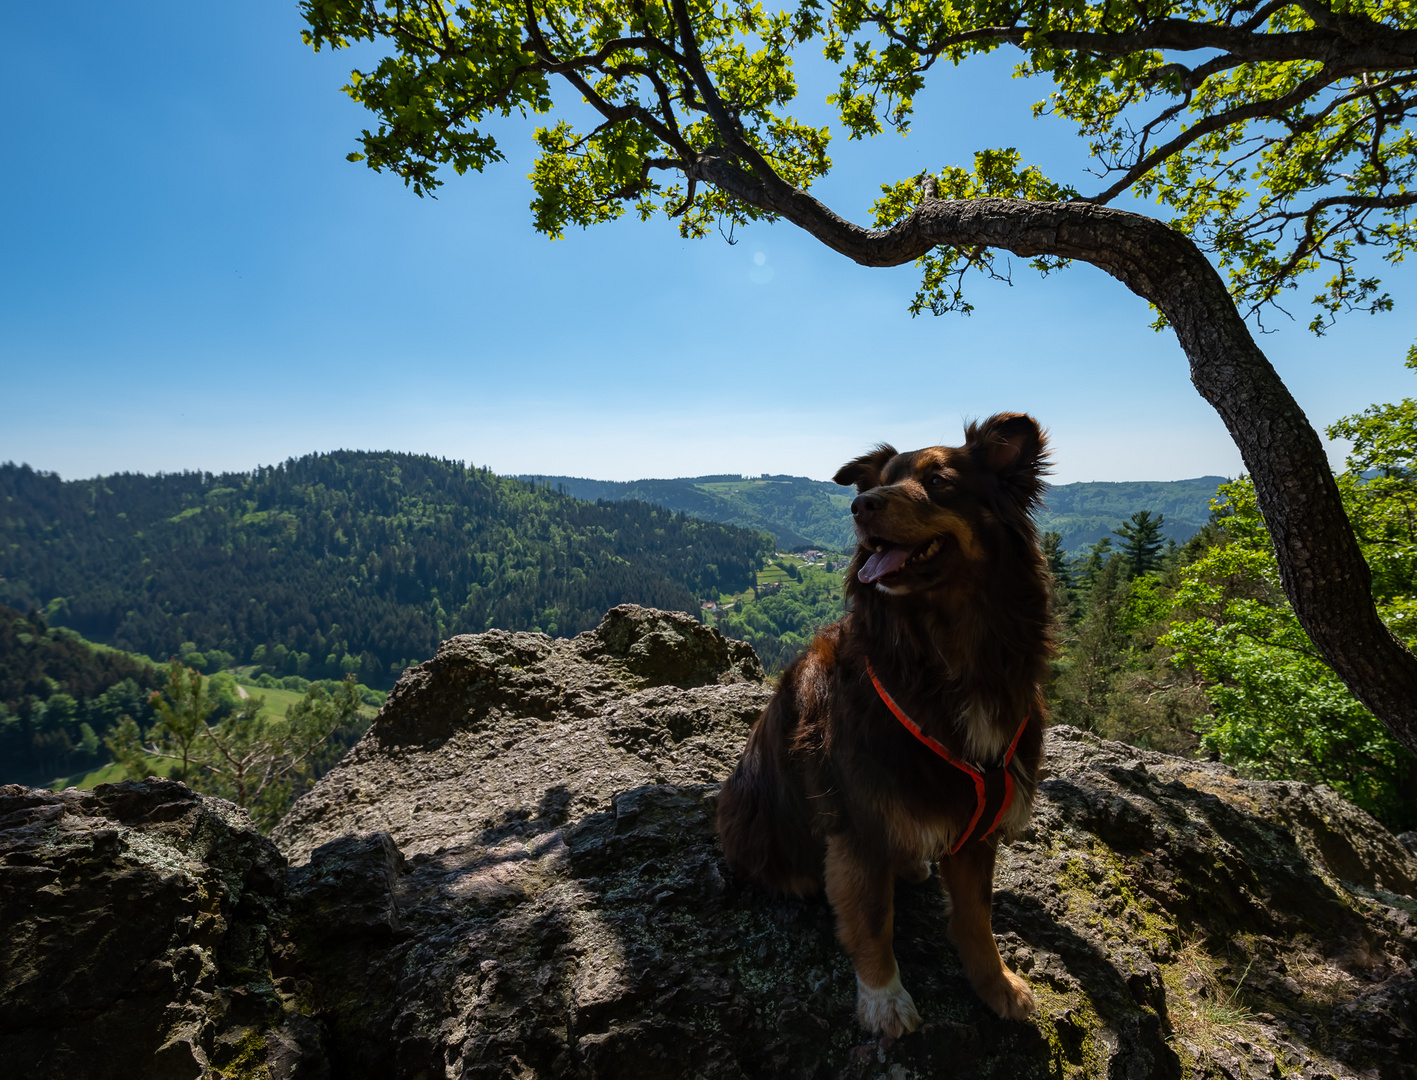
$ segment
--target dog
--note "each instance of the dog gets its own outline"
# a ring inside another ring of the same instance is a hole
[[[963,447],[932,447],[902,454],[886,444],[842,467],[833,480],[858,492],[851,505],[858,545],[846,579],[847,615],[823,629],[783,674],[776,692],[748,736],[740,761],[718,795],[718,827],[729,866],[778,892],[806,896],[824,888],[842,943],[856,966],[858,1020],[870,1031],[898,1038],[919,1026],[921,1017],[901,982],[892,944],[895,879],[923,882],[935,866],[951,901],[949,931],[974,990],[1001,1017],[1020,1020],[1035,1010],[1028,984],[1003,964],[990,927],[996,845],[1017,835],[1029,819],[1042,763],[1046,712],[1041,690],[1052,652],[1049,573],[1030,514],[1041,497],[1048,466],[1046,434],[1028,414],[1002,413],[968,427]]]

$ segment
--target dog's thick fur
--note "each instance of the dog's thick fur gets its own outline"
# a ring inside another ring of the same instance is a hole
[[[1030,516],[1047,468],[1045,435],[1029,415],[1001,414],[967,428],[965,445],[898,453],[886,444],[841,468],[834,480],[859,489],[852,507],[859,544],[847,578],[848,614],[823,630],[787,670],[719,798],[718,823],[729,864],[775,890],[804,896],[824,886],[858,978],[858,1016],[865,1028],[898,1037],[919,1025],[920,1017],[901,983],[892,945],[894,880],[924,881],[933,862],[953,903],[949,930],[974,989],[1002,1017],[1023,1018],[1035,1007],[1027,984],[1003,965],[989,925],[996,844],[1020,831],[1030,814],[1040,769],[1046,715],[1040,689],[1050,653],[1048,573]],[[1010,769],[1016,794],[997,831],[950,854],[975,809],[971,778],[930,751],[890,713],[867,676],[868,659],[885,689],[925,733],[982,770],[996,767],[1027,716]]]

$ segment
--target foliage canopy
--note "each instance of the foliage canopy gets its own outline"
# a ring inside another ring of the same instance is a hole
[[[441,0],[305,0],[306,41],[317,49],[370,41],[384,56],[371,70],[354,72],[345,90],[378,117],[355,158],[395,171],[421,195],[435,189],[442,167],[479,170],[502,156],[486,122],[496,115],[558,113],[536,132],[533,213],[537,228],[552,237],[626,213],[677,218],[685,236],[703,236],[714,223],[785,219],[864,266],[920,265],[924,276],[913,308],[968,310],[959,281],[972,266],[991,273],[996,249],[1027,257],[1044,271],[1078,258],[1102,268],[1157,307],[1189,357],[1193,384],[1223,418],[1251,475],[1274,545],[1281,586],[1322,657],[1408,747],[1417,751],[1417,657],[1383,625],[1368,591],[1370,577],[1317,434],[1255,342],[1244,318],[1276,305],[1306,274],[1329,268],[1311,326],[1318,333],[1341,311],[1391,307],[1362,250],[1396,261],[1410,251],[1414,147],[1409,125],[1417,76],[1417,32],[1410,0],[952,0],[799,0],[772,11],[750,0],[552,0],[451,5]],[[970,166],[958,161],[884,186],[869,230],[844,219],[806,190],[830,169],[829,131],[793,115],[796,56],[815,47],[838,69],[837,118],[853,139],[908,125],[926,75],[941,59],[956,64],[1007,45],[1021,52],[1020,74],[1051,79],[1053,92],[1034,111],[1053,111],[1077,124],[1106,186],[1088,194],[1044,175],[1013,148],[977,148]],[[1125,192],[1157,198],[1172,214],[1171,224],[1107,205]]]
[[[488,121],[497,116],[556,114],[534,134],[539,154],[532,176],[534,226],[549,236],[634,213],[675,217],[684,236],[704,236],[714,225],[777,217],[784,189],[805,190],[831,169],[830,130],[795,116],[796,62],[809,49],[837,67],[838,87],[828,100],[850,139],[908,128],[931,69],[1008,47],[1021,57],[1015,74],[1051,80],[1052,90],[1033,108],[1076,123],[1100,177],[1096,191],[1078,191],[1026,165],[1014,147],[974,148],[971,160],[945,161],[928,181],[940,198],[1006,197],[1105,204],[1128,192],[1160,201],[1178,225],[1219,258],[1238,304],[1252,312],[1278,302],[1305,272],[1328,268],[1312,325],[1317,331],[1346,309],[1383,310],[1393,302],[1359,256],[1365,246],[1396,262],[1413,248],[1409,209],[1417,199],[1411,118],[1417,73],[1413,4],[1406,0],[994,0],[798,0],[773,8],[747,0],[557,0],[553,3],[425,0],[305,0],[306,41],[317,49],[373,41],[384,54],[370,69],[353,71],[345,92],[378,117],[352,158],[395,173],[422,195],[438,188],[442,168],[479,171],[504,156]],[[925,275],[915,308],[967,308],[957,278],[967,266],[991,267],[988,248],[942,246],[919,258]],[[878,226],[909,215],[927,178],[894,178],[875,208]]]
[[[1210,714],[1203,724],[1203,744],[1252,776],[1326,783],[1377,816],[1399,828],[1412,826],[1417,809],[1417,762],[1353,696],[1320,657],[1282,595],[1273,549],[1257,507],[1253,485],[1245,478],[1221,487],[1216,515],[1226,538],[1184,571],[1173,599],[1172,625],[1160,643],[1173,650],[1172,663],[1194,671],[1204,686]],[[1385,619],[1411,643],[1416,626],[1410,617],[1417,591],[1409,550],[1407,580],[1379,604]],[[1351,494],[1362,480],[1349,470],[1345,490]]]

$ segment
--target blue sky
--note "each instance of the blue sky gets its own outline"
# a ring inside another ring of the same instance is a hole
[[[0,270],[0,457],[75,477],[111,472],[246,469],[317,450],[390,448],[463,459],[507,473],[557,473],[617,479],[727,472],[830,475],[841,462],[881,439],[906,447],[958,440],[962,420],[1003,409],[1031,410],[1054,432],[1058,481],[1161,479],[1239,472],[1239,459],[1215,413],[1195,394],[1174,337],[1150,331],[1147,306],[1100,272],[1081,266],[1043,280],[1017,265],[1012,288],[976,280],[973,317],[909,317],[915,271],[860,269],[786,225],[752,227],[736,239],[682,242],[668,223],[623,221],[549,243],[529,227],[529,122],[499,127],[509,161],[485,174],[450,178],[437,200],[417,198],[396,179],[344,161],[367,117],[337,91],[357,58],[305,48],[294,0],[206,6],[157,0],[119,5],[66,4],[63,32],[44,5],[12,5],[0,43],[0,133],[7,160],[0,176],[6,222]],[[1045,87],[1008,79],[1008,57],[949,73],[920,101],[920,121],[909,138],[833,144],[838,169],[817,192],[839,211],[862,221],[879,184],[1011,144],[1056,177],[1082,182],[1083,149],[1063,123],[1029,119],[1027,106]],[[1386,273],[1399,305],[1393,315],[1349,318],[1322,341],[1289,323],[1261,343],[1315,424],[1413,392],[1402,357],[1413,336],[1413,275]],[[806,71],[804,114],[825,123],[825,77]]]

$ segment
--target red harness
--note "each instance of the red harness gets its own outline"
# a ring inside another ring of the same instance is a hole
[[[923,733],[919,727],[897,704],[883,687],[868,660],[867,672],[881,700],[906,729],[928,748],[951,765],[966,773],[974,783],[976,795],[976,807],[967,827],[948,854],[953,856],[968,841],[986,837],[996,830],[1004,814],[1013,803],[1014,783],[1008,769],[1020,738],[1028,723],[1029,716],[1025,716],[1007,750],[1000,766],[983,772],[958,757],[935,739]],[[985,819],[986,807],[998,805],[989,826],[977,832]]]

